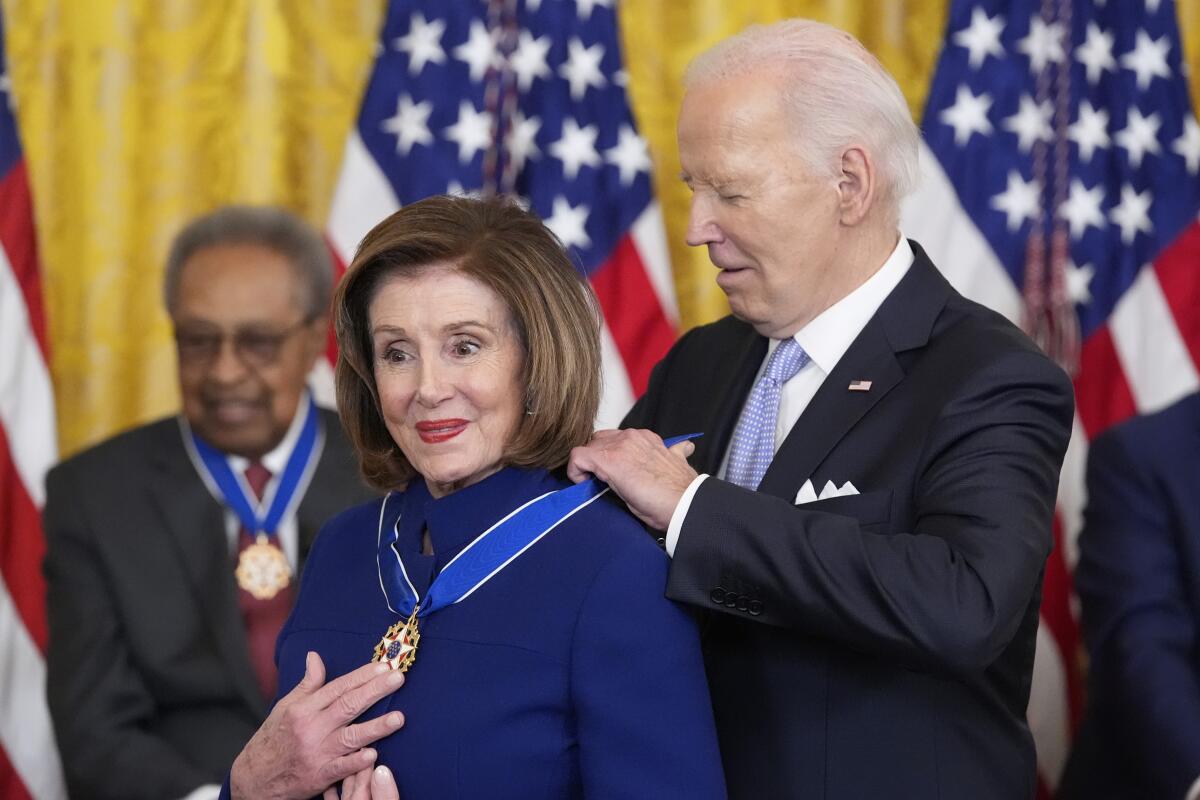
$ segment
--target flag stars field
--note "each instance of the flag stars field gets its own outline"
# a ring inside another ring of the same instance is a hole
[[[1126,150],[1131,164],[1136,168],[1141,166],[1144,157],[1147,153],[1156,155],[1161,152],[1158,135],[1161,122],[1158,112],[1145,117],[1136,107],[1131,107],[1125,128],[1115,134],[1115,140],[1118,146]]]
[[[1080,159],[1085,162],[1090,161],[1097,148],[1107,148],[1112,144],[1108,133],[1109,113],[1105,110],[1095,108],[1089,100],[1083,100],[1079,106],[1078,119],[1068,127],[1068,138],[1077,144]]]
[[[968,51],[968,63],[973,70],[982,66],[988,56],[1002,57],[1005,52],[1000,39],[1005,24],[1002,16],[989,17],[981,7],[973,8],[970,25],[954,34],[953,42]]]
[[[443,64],[447,57],[441,45],[441,39],[445,31],[445,22],[441,20],[427,21],[420,12],[412,14],[409,32],[405,35],[394,40],[394,44],[397,50],[407,53],[409,57],[409,73],[415,76],[420,74],[428,63]]]
[[[1075,58],[1084,65],[1088,82],[1093,85],[1098,82],[1105,71],[1116,72],[1117,66],[1113,53],[1114,39],[1112,34],[1102,31],[1095,22],[1089,22],[1085,42],[1075,50]]]
[[[1133,50],[1123,55],[1120,60],[1122,66],[1134,72],[1138,89],[1145,92],[1154,78],[1168,78],[1171,74],[1166,60],[1170,49],[1170,44],[1166,36],[1153,41],[1144,30],[1139,30],[1136,35],[1136,43]]]
[[[1035,142],[1050,139],[1052,133],[1050,123],[1052,111],[1049,101],[1038,104],[1030,95],[1026,94],[1021,97],[1018,111],[1004,121],[1003,127],[1017,136],[1019,149],[1024,152],[1031,151]]]
[[[942,112],[940,120],[954,129],[955,143],[960,146],[965,145],[975,133],[986,135],[991,134],[993,127],[987,116],[993,101],[986,93],[976,96],[965,83],[958,87],[955,104]]]
[[[1059,23],[1047,23],[1039,17],[1032,17],[1030,29],[1026,37],[1018,42],[1017,51],[1029,57],[1030,69],[1034,74],[1041,72],[1049,62],[1061,63],[1066,57],[1062,46],[1063,28]]]

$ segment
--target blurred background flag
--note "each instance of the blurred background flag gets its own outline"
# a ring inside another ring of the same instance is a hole
[[[41,280],[26,167],[20,146],[3,43],[3,19],[0,15],[0,798],[66,798],[60,764],[44,699],[45,669],[43,654],[47,637],[41,560],[44,553],[39,514],[43,498],[43,480],[57,453],[53,397],[48,363]]]
[[[1046,573],[1030,721],[1038,746],[1042,796],[1054,792],[1083,703],[1078,631],[1072,612],[1070,578],[1084,502],[1083,470],[1088,440],[1129,415],[1158,409],[1200,386],[1200,131],[1189,97],[1176,9],[1172,0],[1113,2],[955,0],[950,9],[945,44],[932,81],[924,117],[923,188],[907,207],[903,229],[926,246],[935,262],[963,292],[1016,320],[1075,376],[1077,412],[1073,439],[1061,479],[1056,544]]]
[[[627,97],[615,5],[611,0],[450,2],[391,2],[357,123],[348,140],[326,231],[342,266],[348,263],[360,238],[377,222],[400,206],[434,194],[512,194],[544,219],[591,282],[602,307],[605,392],[600,413],[601,427],[614,427],[646,384],[650,370],[675,338],[677,319],[669,260],[660,211],[652,196],[650,156],[634,122]]]

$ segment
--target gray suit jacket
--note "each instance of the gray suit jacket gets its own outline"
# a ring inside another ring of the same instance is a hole
[[[64,461],[49,473],[44,518],[49,621],[48,698],[71,798],[181,798],[203,783],[220,783],[234,758],[268,711],[253,676],[237,601],[223,512],[197,475],[186,453],[174,416],[131,430]],[[326,445],[298,511],[299,553],[301,566],[319,529],[332,515],[371,496],[359,477],[353,455],[335,413],[321,411]]]

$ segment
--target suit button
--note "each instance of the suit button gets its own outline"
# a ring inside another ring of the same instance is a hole
[[[750,601],[746,609],[750,615],[757,616],[761,614],[763,610],[763,604],[761,600],[754,600]]]
[[[736,607],[740,611],[747,611],[750,602],[749,598],[745,595],[740,595],[737,600]]]
[[[712,590],[710,597],[711,602],[718,605],[724,605],[726,597],[726,592],[723,588],[719,587]]]
[[[657,545],[662,549],[665,550],[665,537],[658,537],[656,540]]]
[[[743,598],[739,593],[733,592],[726,592],[724,606],[731,609],[735,608]]]

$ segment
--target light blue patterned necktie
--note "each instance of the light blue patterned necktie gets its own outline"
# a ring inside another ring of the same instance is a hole
[[[756,490],[774,456],[774,441],[782,386],[802,369],[811,359],[793,337],[780,342],[769,359],[762,375],[753,388],[734,433],[726,477],[728,481],[751,490]]]

